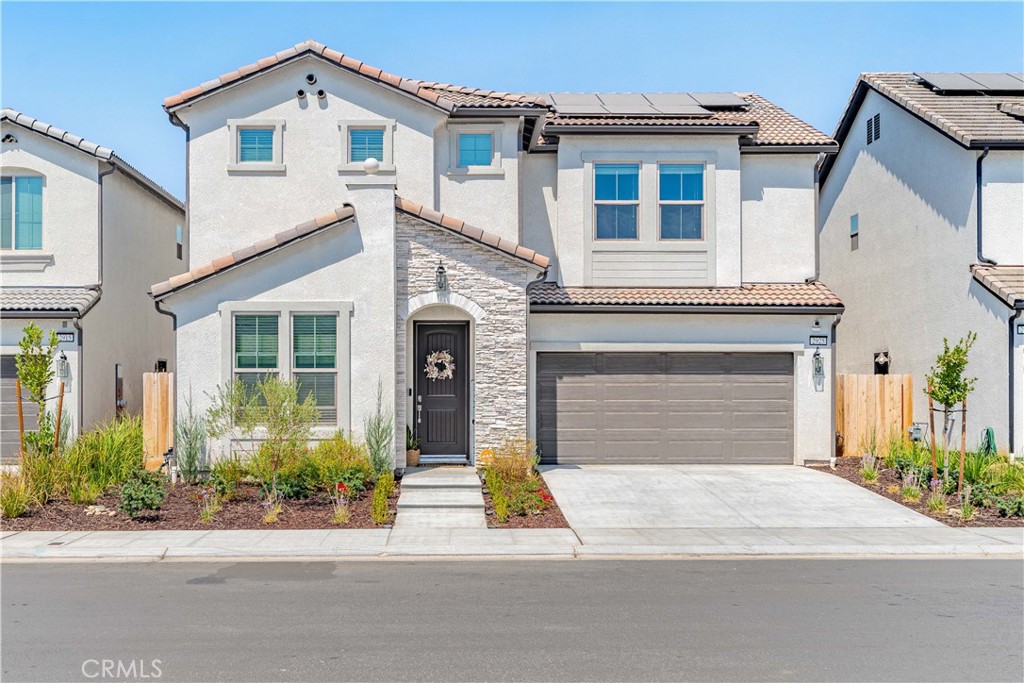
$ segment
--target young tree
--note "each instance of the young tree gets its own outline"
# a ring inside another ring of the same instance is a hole
[[[954,346],[950,347],[948,339],[943,340],[944,350],[937,357],[935,363],[926,377],[927,385],[925,392],[933,401],[941,406],[943,411],[944,461],[943,480],[947,477],[949,462],[948,452],[951,435],[954,407],[964,402],[975,386],[977,378],[966,377],[965,373],[968,363],[968,354],[976,339],[976,333],[968,332],[967,336],[959,340]],[[967,418],[965,411],[961,419]]]
[[[19,343],[20,350],[15,358],[16,372],[23,391],[27,393],[29,402],[36,404],[38,420],[37,430],[28,432],[22,434],[23,442],[30,451],[49,452],[54,446],[54,417],[46,412],[46,391],[56,375],[54,360],[56,356],[58,340],[56,333],[51,331],[44,345],[44,333],[34,322],[30,322],[23,330],[23,336]]]

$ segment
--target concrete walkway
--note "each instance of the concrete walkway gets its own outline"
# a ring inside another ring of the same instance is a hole
[[[464,467],[428,467],[408,468],[402,480],[401,492],[397,505],[398,513],[394,525],[395,529],[487,529],[481,482],[475,468]]]
[[[941,527],[922,529],[861,528],[631,529],[514,529],[430,528],[337,530],[3,532],[0,542],[0,557],[4,561],[44,561],[66,559],[149,561],[180,559],[245,559],[466,557],[499,556],[566,558],[611,557],[708,557],[825,556],[834,557],[907,556],[980,556],[1024,558],[1024,528],[985,528],[961,529]]]

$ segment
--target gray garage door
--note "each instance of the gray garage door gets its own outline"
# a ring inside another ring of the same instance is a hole
[[[791,464],[793,460],[793,358],[791,354],[722,353],[539,353],[537,360],[538,403],[537,414],[537,437],[544,464],[763,463]]]
[[[0,359],[0,460],[8,462],[17,460],[20,452],[15,381],[16,377],[15,355],[2,355]],[[34,404],[25,401],[23,405],[26,429],[37,429],[37,424],[36,416],[38,411]]]

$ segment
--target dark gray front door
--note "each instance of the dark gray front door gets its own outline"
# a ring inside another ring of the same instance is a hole
[[[539,353],[537,360],[537,434],[544,464],[764,463],[769,464],[793,464],[794,405],[793,360],[792,354],[750,353]]]
[[[415,327],[415,349],[414,368],[417,377],[415,403],[417,436],[421,439],[421,453],[426,456],[439,455],[468,456],[468,323],[417,323]],[[454,371],[451,379],[430,379],[425,371],[428,356],[434,352],[446,350],[453,356]]]

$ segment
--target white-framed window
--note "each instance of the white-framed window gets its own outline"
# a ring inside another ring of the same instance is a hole
[[[500,176],[504,174],[501,164],[501,128],[495,125],[483,124],[455,124],[449,126],[450,138],[450,160],[449,175],[481,175]]]
[[[365,120],[347,120],[338,122],[341,139],[341,162],[338,167],[339,172],[360,174],[365,173],[364,162],[367,158],[375,158],[379,163],[378,173],[394,173],[394,139],[395,121],[391,119],[369,119]]]
[[[42,249],[42,232],[43,212],[42,208],[43,178],[39,176],[19,176],[0,176],[0,249],[9,250],[28,250],[37,251]]]
[[[247,389],[253,386],[266,376],[281,376],[279,345],[279,315],[275,313],[240,313],[233,316],[233,333],[232,356],[233,378],[240,381]]]
[[[639,236],[640,192],[640,163],[594,163],[594,239],[602,241],[607,240],[637,240]]]
[[[658,168],[659,240],[704,240],[704,235],[705,167],[703,163],[659,163]]]
[[[286,167],[283,161],[283,142],[284,120],[233,119],[228,121],[230,140],[230,152],[228,170],[234,172],[253,172],[284,171]]]
[[[350,326],[352,305],[348,302],[224,302],[218,307],[224,322],[224,381],[240,380],[248,389],[268,375],[296,382],[301,401],[311,396],[315,399],[319,412],[318,428],[328,431],[350,428]]]
[[[337,425],[337,314],[294,314],[292,318],[292,376],[299,388],[299,399],[303,401],[312,394],[320,412],[320,425]]]
[[[183,260],[184,236],[183,226],[181,224],[177,224],[175,233],[176,249],[176,256],[177,260]]]
[[[851,251],[859,249],[859,214],[852,214],[850,217],[850,229]]]

